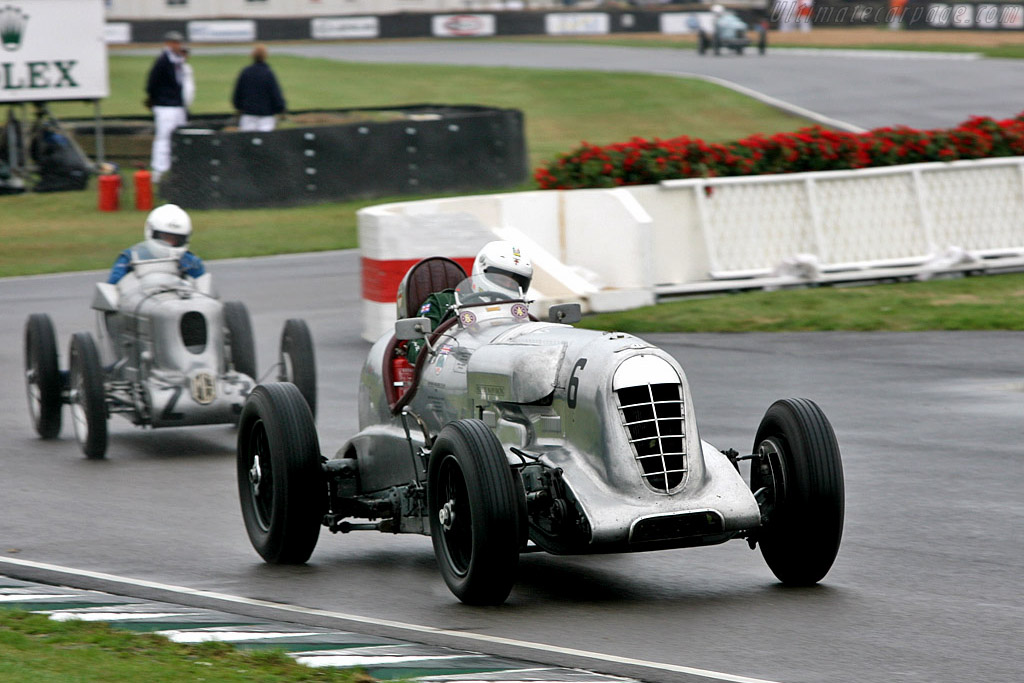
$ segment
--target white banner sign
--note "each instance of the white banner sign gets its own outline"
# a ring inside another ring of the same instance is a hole
[[[545,28],[547,34],[552,35],[606,34],[610,32],[610,24],[609,15],[604,13],[552,13],[545,15]]]
[[[100,99],[109,96],[109,88],[103,0],[5,0],[0,6],[0,103],[33,101],[84,100]]]
[[[667,12],[659,14],[660,26],[660,32],[664,34],[693,34],[700,30],[709,31],[713,30],[714,16],[711,12]]]
[[[188,40],[192,42],[253,42],[256,38],[256,23],[252,20],[207,20],[205,21],[191,21],[187,23]]]
[[[110,22],[105,25],[105,42],[108,44],[123,44],[130,43],[132,33],[131,28],[131,24],[127,22]]]
[[[1002,5],[1001,10],[1000,23],[1003,28],[1008,28],[1019,29],[1024,28],[1024,5]]]
[[[434,36],[443,37],[468,37],[491,36],[495,35],[495,16],[490,14],[459,14],[457,15],[436,15],[432,17],[432,32]]]
[[[310,34],[313,39],[322,40],[357,39],[375,38],[379,37],[379,19],[373,15],[365,17],[328,17],[311,19]]]

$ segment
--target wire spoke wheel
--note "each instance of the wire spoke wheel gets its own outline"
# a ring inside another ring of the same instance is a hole
[[[24,375],[29,412],[34,427],[41,438],[50,439],[58,436],[61,428],[62,390],[60,374],[58,364],[55,332],[49,316],[42,314],[32,314],[26,323],[24,345],[25,368]]]
[[[288,319],[284,325],[280,343],[279,359],[280,365],[277,381],[290,382],[296,385],[306,401],[315,419],[317,408],[317,385],[314,348],[310,331],[306,323],[300,319]]]
[[[69,400],[75,437],[84,454],[91,459],[99,459],[105,456],[108,441],[106,401],[103,372],[96,347],[91,334],[85,332],[73,334],[70,350],[70,383]]]

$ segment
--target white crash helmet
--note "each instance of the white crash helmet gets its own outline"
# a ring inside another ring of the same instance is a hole
[[[723,5],[719,4],[715,4],[711,6],[710,10],[713,14],[717,15],[721,15],[725,13],[725,9]]]
[[[507,278],[511,278],[524,293],[529,289],[533,274],[533,268],[531,260],[513,242],[501,240],[488,243],[480,251],[474,261],[472,272],[475,289],[506,292],[513,297],[519,296],[519,292],[509,290]],[[489,275],[506,276],[503,278],[488,278]]]
[[[192,227],[190,218],[186,212],[175,204],[165,204],[152,210],[147,217],[144,229],[146,244],[153,258],[176,257],[180,258],[188,249]]]

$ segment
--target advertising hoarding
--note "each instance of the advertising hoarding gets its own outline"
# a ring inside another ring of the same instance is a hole
[[[109,96],[109,83],[103,0],[5,0],[0,7],[0,103],[70,100],[93,100]]]

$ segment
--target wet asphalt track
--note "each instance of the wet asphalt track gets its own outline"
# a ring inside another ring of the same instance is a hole
[[[437,573],[428,539],[370,534],[323,538],[310,566],[295,568],[266,567],[248,545],[238,509],[231,429],[218,427],[143,432],[115,419],[107,461],[84,461],[66,424],[62,441],[40,442],[29,428],[22,381],[22,325],[29,312],[49,312],[57,325],[63,365],[71,332],[91,328],[91,285],[98,273],[0,280],[0,368],[8,381],[0,385],[0,555],[304,606],[780,681],[879,683],[895,681],[1019,681],[1024,604],[1018,581],[1024,567],[1024,453],[1024,333],[654,335],[689,371],[702,436],[722,447],[749,448],[758,420],[773,399],[799,395],[816,399],[833,421],[843,451],[847,481],[847,531],[837,564],[821,587],[789,591],[778,587],[758,554],[738,541],[714,548],[588,558],[523,557],[518,585],[505,607],[472,610],[455,603]],[[698,58],[689,52],[550,46],[412,43],[309,46],[292,50],[350,59],[534,65],[686,73],[700,70],[864,128],[903,122],[919,126],[950,125],[975,112],[1007,117],[1019,111],[1017,62],[798,56]],[[324,452],[332,452],[355,427],[356,380],[368,345],[359,338],[358,259],[353,252],[212,263],[223,298],[245,300],[254,317],[261,370],[270,367],[284,319],[298,315],[309,321],[317,346],[321,393],[320,432]],[[701,680],[681,674],[475,641],[473,649],[658,681]],[[452,636],[422,635],[421,641],[468,646]],[[3,573],[41,574],[0,565]]]
[[[1024,334],[1007,332],[902,334],[651,335],[688,368],[702,436],[721,447],[749,448],[758,420],[772,400],[805,395],[818,401],[833,421],[844,455],[847,483],[847,533],[836,565],[823,584],[813,589],[780,589],[758,554],[739,541],[713,548],[598,557],[524,556],[517,586],[505,607],[471,610],[455,602],[437,573],[428,538],[366,533],[323,537],[308,567],[264,566],[249,545],[241,522],[234,473],[233,432],[225,426],[143,432],[114,419],[107,461],[84,460],[66,427],[61,441],[40,442],[30,429],[21,380],[21,325],[30,312],[47,311],[57,324],[63,365],[71,332],[92,326],[88,303],[96,273],[0,280],[0,367],[8,381],[0,385],[1,555],[278,602],[673,664],[781,682],[1018,681],[1024,599],[1018,585],[1024,565],[1021,438],[1024,409]],[[355,427],[356,373],[369,345],[359,339],[358,260],[355,251],[211,263],[224,299],[244,298],[253,314],[261,370],[272,362],[281,325],[288,316],[304,316],[314,333],[319,361],[321,447],[331,453]],[[699,679],[669,672],[430,634],[412,639],[658,681]]]

